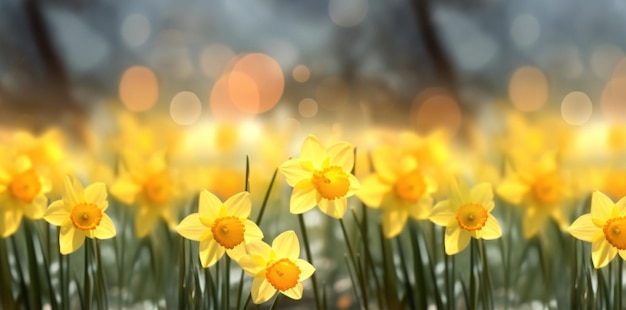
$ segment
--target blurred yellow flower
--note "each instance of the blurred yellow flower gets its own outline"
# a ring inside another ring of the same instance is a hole
[[[546,156],[537,161],[518,161],[519,165],[515,170],[507,164],[504,178],[497,187],[496,191],[505,201],[524,207],[524,213],[522,223],[523,234],[526,239],[534,236],[542,229],[549,218],[554,219],[561,229],[565,230],[569,224],[567,218],[568,199],[571,194],[567,180],[559,169],[553,156]]]
[[[582,215],[569,226],[568,231],[571,235],[578,239],[592,243],[592,260],[595,268],[600,268],[607,265],[618,253],[622,259],[626,259],[626,198],[621,199],[615,204],[611,199],[599,191],[595,191],[592,195],[591,209],[590,213]],[[625,235],[620,235],[623,231]]]
[[[308,211],[317,205],[323,213],[335,218],[342,218],[347,207],[347,198],[355,194],[360,186],[359,181],[350,172],[354,165],[354,149],[352,145],[346,142],[340,142],[326,149],[315,136],[309,135],[303,143],[299,158],[286,161],[278,168],[286,178],[286,182],[294,188],[290,200],[290,213],[300,214]]]
[[[494,206],[492,186],[488,183],[481,183],[475,186],[471,190],[463,183],[459,183],[455,180],[450,181],[450,191],[448,200],[441,201],[435,205],[429,218],[435,224],[446,227],[445,236],[445,252],[449,255],[453,255],[463,250],[468,244],[471,238],[491,240],[501,237],[501,229],[495,217],[490,213]]]
[[[31,160],[25,156],[19,156],[11,163],[5,163],[6,167],[0,167],[0,238],[8,237],[16,232],[24,215],[32,219],[39,219],[43,217],[47,206],[47,202],[46,193],[50,192],[51,186],[47,180],[39,175],[32,165]]]
[[[171,229],[176,225],[176,221],[174,217],[174,199],[178,194],[178,190],[172,174],[168,168],[163,154],[157,153],[150,157],[146,162],[142,162],[142,156],[126,156],[126,165],[120,165],[120,174],[111,187],[110,191],[113,196],[123,202],[130,205],[138,205],[139,208],[135,218],[135,224],[136,234],[138,238],[142,238],[148,235],[161,217]]]
[[[290,230],[282,233],[273,240],[271,247],[263,241],[254,241],[247,244],[248,255],[243,256],[238,262],[242,269],[248,274],[254,277],[251,290],[252,299],[255,304],[263,303],[272,298],[277,291],[293,299],[299,300],[302,296],[303,290],[303,286],[301,282],[311,277],[315,269],[311,264],[304,260],[298,258],[300,254],[300,248],[299,241],[295,232]]]
[[[61,254],[68,254],[73,252],[80,248],[84,242],[85,237],[91,238],[106,239],[113,238],[116,234],[116,229],[110,217],[105,212],[108,207],[107,194],[106,188],[104,183],[93,183],[84,189],[75,177],[67,176],[65,183],[65,189],[62,200],[55,201],[49,206],[44,215],[44,219],[49,223],[60,227],[60,232],[59,241]]]
[[[246,243],[256,240],[260,240],[264,237],[262,232],[255,223],[248,219],[251,211],[251,204],[249,192],[241,192],[231,197],[223,203],[213,194],[205,190],[200,193],[199,206],[199,212],[190,215],[183,219],[176,229],[179,234],[188,239],[200,242],[199,251],[202,267],[209,267],[216,263],[226,252],[235,262],[246,254]]]
[[[404,227],[409,215],[416,220],[427,219],[430,213],[433,202],[432,194],[436,189],[434,181],[426,177],[418,166],[417,160],[413,156],[404,155],[395,148],[387,145],[376,149],[372,154],[372,160],[376,173],[368,176],[363,179],[360,190],[356,194],[361,201],[370,207],[382,209],[382,226],[384,234],[387,238],[391,238],[399,234]]]

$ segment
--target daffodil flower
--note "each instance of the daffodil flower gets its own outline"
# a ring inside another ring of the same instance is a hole
[[[205,190],[200,193],[199,212],[189,215],[176,227],[176,231],[185,238],[200,242],[199,251],[202,266],[206,268],[215,264],[225,253],[235,261],[246,254],[246,243],[255,240],[260,240],[264,237],[262,232],[255,223],[248,219],[251,211],[251,204],[249,192],[241,192],[229,198],[223,203],[213,194]]]
[[[277,291],[293,299],[298,300],[302,298],[303,286],[301,282],[309,278],[315,272],[315,268],[305,260],[299,259],[300,251],[299,241],[295,232],[290,230],[282,233],[273,240],[271,247],[263,241],[254,241],[247,244],[248,255],[242,257],[238,262],[242,269],[248,274],[254,277],[251,290],[252,299],[255,304],[263,303],[272,298]]]
[[[622,259],[626,259],[626,198],[622,198],[616,204],[604,194],[596,190],[592,195],[591,209],[589,213],[583,215],[577,219],[569,226],[568,231],[571,235],[578,239],[592,243],[592,260],[595,268],[600,268],[607,265],[618,253]]]
[[[510,165],[506,166],[505,176],[496,189],[497,193],[506,201],[524,208],[522,223],[523,236],[528,239],[536,235],[544,227],[546,222],[551,218],[558,224],[561,229],[565,230],[569,224],[567,218],[568,200],[570,192],[567,180],[559,169],[553,156],[545,156],[536,161],[519,161],[515,171]]]
[[[137,237],[140,238],[147,236],[158,222],[159,218],[163,219],[172,229],[176,223],[173,212],[173,200],[177,193],[177,188],[172,175],[167,166],[164,154],[157,153],[145,162],[141,162],[138,156],[127,156],[126,161],[128,168],[120,166],[120,175],[111,186],[111,193],[114,197],[127,204],[138,206],[137,214],[135,218],[135,228]]]
[[[77,179],[71,176],[67,176],[65,182],[65,191],[63,195],[63,199],[55,201],[50,205],[43,216],[46,221],[53,225],[60,226],[60,232],[59,241],[61,254],[68,254],[73,252],[80,248],[84,242],[85,237],[91,238],[106,239],[113,238],[116,234],[116,229],[111,219],[105,212],[108,207],[107,194],[106,188],[104,183],[95,183],[90,185],[84,189]]]
[[[309,135],[303,143],[299,158],[287,160],[278,169],[286,176],[286,181],[293,189],[290,200],[290,212],[294,214],[302,214],[312,209],[317,205],[323,213],[335,218],[342,218],[347,207],[347,198],[354,195],[360,187],[359,181],[350,172],[354,165],[353,145],[345,142],[338,143],[326,149],[315,136]]]
[[[356,195],[365,204],[373,208],[382,208],[382,226],[384,235],[388,238],[392,238],[400,233],[404,227],[409,216],[417,220],[428,219],[433,203],[432,193],[437,189],[433,181],[425,176],[419,167],[417,161],[413,156],[400,154],[397,150],[391,147],[381,147],[372,152],[372,159],[376,172],[363,179],[362,186]]]
[[[0,237],[4,238],[14,234],[17,230],[21,222],[24,215],[31,219],[39,219],[43,217],[47,204],[46,194],[51,190],[51,186],[49,182],[38,174],[33,167],[29,158],[25,156],[18,156],[14,162],[5,168],[0,168]]]
[[[448,200],[442,201],[435,205],[429,218],[435,224],[446,227],[444,245],[446,254],[453,255],[463,250],[468,244],[471,238],[491,240],[501,237],[501,229],[496,219],[490,212],[494,207],[492,186],[488,183],[482,183],[477,185],[470,190],[464,183],[459,183],[454,180],[450,182],[451,189]]]

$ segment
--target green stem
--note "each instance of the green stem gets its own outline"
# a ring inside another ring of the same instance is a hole
[[[224,269],[224,273],[223,292],[223,306],[225,306],[225,309],[230,309],[229,301],[230,289],[230,266],[231,260],[229,256],[226,256],[225,259],[226,259]]]
[[[313,261],[309,243],[308,236],[305,223],[303,218],[303,214],[298,214],[298,218],[301,232],[302,234],[304,245],[305,250],[309,263],[313,266]],[[319,310],[322,309],[320,302],[316,274],[314,273],[311,277],[316,308]]]
[[[621,257],[617,257],[618,263],[617,271],[616,292],[615,291],[616,299],[616,303],[614,308],[617,309],[622,309],[622,292],[623,278],[622,280],[623,274],[623,260]]]
[[[280,293],[279,292],[275,299],[270,309],[271,310],[275,310],[277,308],[278,302],[280,299],[282,294]]]
[[[178,275],[179,279],[178,292],[178,309],[186,309],[185,287],[186,265],[185,260],[186,262],[185,255],[185,240],[181,238],[180,242],[179,259],[179,273]]]
[[[84,305],[83,303],[84,309],[90,309],[91,305],[90,289],[89,268],[90,261],[89,260],[89,254],[91,246],[90,240],[85,241],[84,254],[84,280],[83,287],[84,291],[83,295]]]
[[[269,185],[264,197],[259,214],[258,215],[256,221],[257,226],[260,226],[261,221],[263,217],[271,191],[275,181],[277,175],[278,169],[275,169]]]
[[[470,278],[470,304],[467,308],[471,310],[476,309],[476,283],[474,267],[475,267],[475,257],[476,247],[475,243],[476,243],[474,238],[472,238],[470,245],[470,263],[469,267],[470,275],[469,280]]]
[[[364,281],[362,277],[362,272],[358,269],[358,265],[355,257],[353,252],[353,248],[350,242],[346,227],[341,217],[339,220],[342,231],[346,245],[348,249],[349,256],[355,271],[355,275],[358,281],[360,287],[363,300],[362,302],[362,306],[367,308],[368,303],[367,300],[367,290]]]

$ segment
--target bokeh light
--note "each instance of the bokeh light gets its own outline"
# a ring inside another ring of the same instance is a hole
[[[511,25],[510,34],[513,41],[517,46],[522,47],[527,47],[532,46],[536,42],[539,37],[541,30],[540,25],[536,17],[532,15],[528,14],[521,14],[514,19]]]
[[[548,97],[548,82],[543,72],[537,68],[529,66],[524,66],[516,69],[509,81],[509,97],[514,106],[520,111],[525,112],[535,111],[541,109],[547,101]]]
[[[159,88],[158,81],[153,71],[147,67],[141,66],[132,66],[125,71],[122,76],[119,83],[119,95],[122,102],[129,110],[137,112],[151,109],[157,103]]]
[[[601,104],[601,110],[605,118],[612,121],[626,121],[626,99],[626,77],[616,77],[609,80],[605,86],[602,92],[600,106]]]
[[[591,99],[585,93],[578,91],[574,91],[567,94],[563,99],[561,106],[561,114],[565,122],[571,125],[583,125],[588,121],[592,114],[593,109],[593,105]]]
[[[190,125],[195,123],[198,119],[201,113],[202,109],[202,105],[200,100],[196,94],[192,92],[188,91],[181,91],[175,95],[172,99],[170,103],[170,115],[175,123],[182,125]]]
[[[458,104],[454,98],[444,91],[439,89],[426,89],[415,98],[412,105],[411,119],[418,132],[425,134],[438,130],[444,130],[453,136],[459,130],[462,120],[462,116],[460,108]]]
[[[303,83],[309,80],[310,76],[310,71],[308,67],[304,65],[297,65],[292,71],[292,75],[294,80],[300,83]]]
[[[604,79],[609,77],[613,71],[614,68],[618,63],[624,56],[624,53],[622,49],[614,45],[610,44],[604,44],[596,47],[593,50],[590,61],[592,71],[599,77]]]
[[[143,45],[148,39],[151,33],[151,26],[150,22],[146,16],[138,13],[134,13],[127,16],[124,20],[122,24],[121,30],[121,34],[124,41],[128,46],[133,47],[137,47]]]
[[[318,106],[317,102],[313,99],[309,98],[305,98],[300,101],[298,106],[298,110],[301,116],[306,118],[310,118],[315,116],[317,114],[318,110]]]
[[[343,27],[353,27],[361,23],[366,17],[368,10],[368,4],[367,0],[329,0],[329,15],[332,21],[337,25]]]
[[[233,102],[241,111],[252,114],[256,114],[266,112],[272,109],[278,102],[282,96],[284,89],[284,76],[281,68],[275,60],[266,54],[258,53],[252,53],[245,55],[236,61],[228,80],[229,82],[229,94]]]

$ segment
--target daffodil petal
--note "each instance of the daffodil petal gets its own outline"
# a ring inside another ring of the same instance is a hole
[[[370,207],[374,208],[378,208],[383,200],[384,196],[392,190],[391,185],[384,182],[382,178],[375,174],[372,174],[363,179],[360,190],[355,195],[365,204]]]
[[[467,247],[471,239],[471,235],[467,232],[462,229],[457,225],[451,225],[446,228],[445,235],[444,243],[445,251],[447,255],[453,255],[458,253]]]
[[[305,280],[311,277],[315,271],[316,270],[314,266],[312,265],[307,261],[300,259],[296,259],[295,262],[296,266],[300,269],[300,273],[298,281],[300,282]]]
[[[388,182],[394,182],[397,178],[398,167],[400,160],[398,152],[395,148],[388,146],[382,146],[375,149],[372,153],[372,163],[377,174],[383,179]]]
[[[256,255],[252,255],[248,254],[241,257],[238,261],[239,266],[249,275],[254,277],[261,272],[265,270],[267,262],[262,256]]]
[[[470,200],[471,202],[480,204],[487,209],[489,213],[493,208],[493,203],[489,203],[493,201],[493,194],[492,185],[489,183],[480,183],[472,188],[470,192]]]
[[[438,202],[432,210],[428,220],[440,226],[447,226],[451,219],[454,219],[456,216],[456,211],[451,208],[450,202],[446,200],[447,201],[442,201]]]
[[[61,226],[59,238],[60,249],[60,253],[65,255],[73,252],[80,248],[84,242],[85,237],[86,233],[81,230],[75,229],[71,223]]]
[[[93,183],[85,188],[84,193],[85,197],[85,201],[95,204],[99,206],[104,206],[105,202],[107,202],[107,194],[106,187],[104,183]],[[107,209],[102,209],[103,212]],[[108,206],[108,203],[105,204]]]
[[[418,203],[408,206],[409,214],[413,219],[419,220],[428,219],[428,218],[432,211],[433,199],[431,195],[425,194],[418,202]]]
[[[63,199],[67,205],[74,206],[77,204],[84,202],[84,198],[83,187],[75,177],[68,175],[65,180],[65,192],[63,196]]]
[[[251,209],[251,205],[250,194],[246,191],[234,195],[225,201],[224,204],[229,215],[242,218],[246,218],[250,215]]]
[[[595,234],[601,229],[593,223],[593,219],[591,214],[585,214],[578,218],[571,224],[567,230],[574,237],[581,240],[589,242],[593,241]]]
[[[231,249],[225,249],[226,253],[232,260],[237,261],[238,261],[247,254],[245,242],[241,242],[241,243],[235,246]]]
[[[255,304],[259,304],[263,303],[267,301],[273,297],[277,290],[263,277],[255,277],[253,281],[251,289],[252,299]]]
[[[244,235],[244,239],[248,242],[254,240],[259,240],[263,239],[264,236],[262,231],[253,221],[249,220],[245,220],[244,222],[245,230]]]
[[[290,202],[290,212],[294,214],[301,214],[306,212],[310,210],[317,205],[316,197],[316,193],[314,189],[307,189],[303,190],[303,189],[294,188],[291,195]]]
[[[344,142],[339,143],[335,144],[328,149],[328,155],[330,158],[330,166],[340,166],[345,172],[349,172],[353,169],[354,165],[354,148],[350,143]]]
[[[524,183],[516,176],[508,176],[497,185],[496,192],[497,194],[506,201],[513,204],[520,204],[524,196],[529,190],[528,185]]]
[[[281,293],[290,298],[296,300],[300,300],[302,297],[303,290],[303,286],[301,283],[297,283],[294,287],[287,290],[281,292]]]
[[[180,235],[187,239],[196,241],[200,241],[202,236],[210,229],[200,221],[200,213],[193,213],[184,218],[178,225],[175,229]]]
[[[129,205],[134,203],[137,196],[141,190],[141,187],[137,183],[133,181],[130,175],[122,175],[111,185],[110,190],[111,195],[120,201],[124,203]]]
[[[339,219],[343,218],[344,215],[347,208],[347,199],[345,198],[328,199],[322,198],[318,203],[320,210],[324,213],[334,218]]]
[[[202,190],[200,194],[199,205],[199,214],[204,217],[208,217],[210,219],[214,219],[220,216],[220,210],[222,203],[218,197],[212,193],[206,190]]]
[[[209,239],[200,241],[199,249],[199,253],[201,261],[202,266],[205,268],[209,267],[215,264],[225,253],[225,249],[220,245],[213,239]]]
[[[277,258],[287,258],[291,260],[297,260],[300,254],[300,246],[298,238],[296,234],[293,230],[289,230],[282,233],[275,238],[272,243],[271,247],[275,251]]]
[[[300,159],[305,161],[309,161],[317,168],[321,168],[323,162],[328,158],[328,154],[325,148],[321,143],[318,138],[313,135],[308,135],[303,144],[301,150],[300,155]]]
[[[159,218],[157,214],[153,212],[147,211],[148,207],[144,206],[137,216],[135,218],[135,222],[136,236],[139,238],[143,238],[149,234],[156,224]]]
[[[108,239],[114,237],[116,234],[116,230],[112,220],[107,214],[103,214],[100,223],[96,229],[95,232],[95,237],[99,239]]]
[[[386,238],[392,238],[399,234],[403,229],[406,223],[408,216],[408,211],[404,209],[398,208],[391,208],[387,209],[384,209],[382,215],[382,224],[383,232]]]
[[[599,191],[594,191],[592,194],[591,210],[591,214],[594,218],[607,219],[611,217],[611,213],[614,205],[613,201],[607,196],[603,193]]]
[[[46,211],[47,199],[44,195],[39,195],[33,199],[32,203],[24,204],[23,207],[24,215],[31,219],[38,219],[42,218]]]
[[[312,175],[312,172],[307,170],[303,167],[300,159],[289,159],[279,166],[279,170],[285,177],[286,181],[289,185],[293,187],[302,180],[306,179],[310,179]]]
[[[258,240],[253,240],[253,241],[246,244],[247,250],[247,252],[251,255],[256,255],[262,257],[270,257],[273,250],[268,244],[262,241]]]
[[[495,217],[491,214],[489,214],[486,222],[484,227],[481,229],[482,235],[482,239],[489,240],[500,238],[502,234],[501,228]]]
[[[44,214],[44,219],[51,224],[57,226],[61,226],[65,221],[69,219],[71,208],[67,207],[63,200],[57,200],[52,203],[46,210]]]
[[[617,249],[610,244],[609,242],[604,239],[600,240],[592,243],[592,260],[596,269],[601,268],[605,266],[614,258],[617,253]]]
[[[23,214],[21,210],[17,208],[7,207],[2,207],[0,210],[0,236],[3,238],[7,237],[15,233],[19,227],[22,219],[22,214]]]

